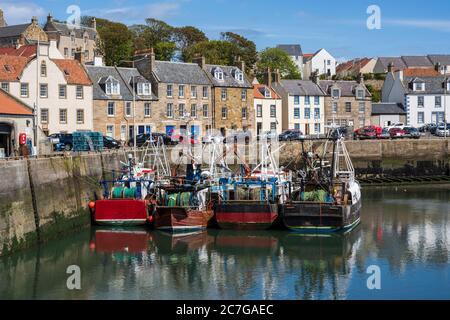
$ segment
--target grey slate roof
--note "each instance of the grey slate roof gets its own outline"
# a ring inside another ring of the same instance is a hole
[[[319,80],[319,85],[324,92],[328,95],[332,94],[331,93],[331,89],[334,85],[335,86],[341,89],[341,96],[351,97],[355,97],[356,92],[355,91],[356,87],[360,86],[360,84],[356,81],[343,81],[323,80]],[[366,97],[370,97],[371,95],[369,91],[367,90],[366,86],[362,84],[361,86],[365,89],[365,93]]]
[[[436,63],[440,63],[442,66],[446,65],[450,65],[450,55],[428,55],[428,57],[434,66]]]
[[[399,103],[372,103],[372,115],[396,114],[406,114],[406,112],[404,109],[403,104]]]
[[[184,84],[210,85],[210,81],[204,71],[200,68],[198,64],[192,63],[171,62],[165,61],[155,61],[155,68],[153,72],[159,82],[165,83]]]
[[[290,95],[311,96],[324,96],[325,94],[317,84],[310,80],[281,80],[280,83],[274,83],[273,85],[276,91],[283,90]]]
[[[399,69],[403,69],[407,68],[407,67],[403,60],[399,57],[379,57],[378,60],[383,66],[386,70],[388,67],[389,63],[393,63],[394,68]]]
[[[443,74],[442,76],[428,77],[419,77],[421,78],[414,77],[403,77],[403,85],[406,91],[406,93],[411,94],[423,95],[424,94],[444,94],[445,92],[443,84],[447,81],[449,81],[449,77],[445,78]],[[425,83],[425,90],[419,92],[413,91],[412,84],[414,81],[416,82],[420,81]]]
[[[50,21],[52,22],[47,22],[45,26],[44,25],[44,30],[50,32],[57,32],[64,36],[70,37],[72,31],[76,32],[75,33],[75,37],[77,38],[81,38],[82,39],[84,35],[84,31],[88,33],[90,39],[94,39],[98,32],[94,29],[89,27],[81,26],[78,28],[71,29],[66,23],[62,23],[54,21]]]
[[[137,69],[129,68],[120,68],[101,66],[97,66],[85,65],[86,69],[89,76],[93,84],[93,100],[112,100],[110,96],[106,95],[105,88],[101,83],[103,79],[107,79],[110,75],[119,82],[120,86],[120,95],[122,100],[133,101],[133,94],[131,86],[127,83],[124,82],[129,80],[131,76],[140,75]],[[138,96],[136,93],[135,98],[137,100],[157,100],[156,96],[152,94],[150,97]]]
[[[403,56],[401,57],[403,61],[408,68],[421,67],[432,67],[434,66],[432,62],[429,60],[427,56]]]
[[[0,27],[0,38],[12,37],[21,35],[22,33],[26,31],[26,29],[32,24],[30,23],[25,23],[27,24],[14,25],[2,27]]]
[[[215,65],[205,64],[205,70],[210,80],[214,86],[225,87],[251,88],[253,88],[253,86],[244,73],[244,82],[239,82],[235,79],[234,74],[235,71],[243,71],[238,68],[234,66],[229,66]],[[224,72],[224,81],[218,81],[214,76],[214,69],[219,68]]]
[[[300,45],[295,45],[289,44],[291,45],[283,44],[281,45],[277,45],[277,49],[278,48],[286,52],[287,54],[291,56],[303,56],[302,50]]]

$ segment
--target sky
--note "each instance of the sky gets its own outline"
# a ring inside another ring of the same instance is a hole
[[[192,25],[204,31],[210,39],[220,39],[220,32],[229,31],[241,34],[255,42],[259,50],[279,44],[300,44],[304,53],[312,53],[323,47],[339,60],[361,57],[436,54],[450,53],[450,1],[446,0],[321,0],[109,0],[68,0],[0,0],[0,6],[9,25],[28,22],[33,15],[38,17],[40,22],[44,22],[49,11],[58,20],[67,20],[72,13],[67,13],[68,6],[75,5],[79,7],[82,15],[91,15],[121,22],[128,25],[144,23],[145,18],[150,17],[163,20],[174,26]],[[377,5],[380,11],[380,28],[372,29],[367,28],[367,20],[372,21],[373,10],[367,13],[370,5]]]

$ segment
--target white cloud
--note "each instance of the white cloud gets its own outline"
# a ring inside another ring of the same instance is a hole
[[[429,29],[446,32],[450,32],[450,20],[436,20],[416,19],[387,19],[381,22],[390,25],[401,26],[419,28]]]
[[[13,2],[5,2],[1,4],[1,8],[4,13],[4,17],[8,25],[20,24],[30,22],[32,16],[37,16],[42,22],[42,18],[44,18],[46,13],[43,8],[33,3],[27,2],[19,2],[15,1]]]

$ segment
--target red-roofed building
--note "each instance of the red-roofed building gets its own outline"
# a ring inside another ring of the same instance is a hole
[[[23,46],[16,49],[10,48],[0,48],[0,87],[29,106],[36,106],[38,115],[38,143],[46,139],[46,135],[55,133],[81,131],[93,131],[93,88],[92,83],[84,67],[79,61],[72,59],[64,59],[62,55],[57,48],[54,40],[48,44],[41,44],[38,49],[38,55],[36,46]]]
[[[277,94],[275,90],[267,85],[263,84],[254,84],[253,91],[254,89],[254,97],[255,119],[255,126],[258,135],[262,134],[262,133],[274,130],[279,134],[281,133],[282,129],[282,101],[281,97]]]
[[[3,90],[0,88],[0,158],[18,155],[19,139],[19,135],[23,133],[26,134],[28,144],[31,146],[33,142],[33,112],[32,108]]]

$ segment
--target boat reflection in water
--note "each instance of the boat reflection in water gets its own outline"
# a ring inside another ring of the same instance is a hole
[[[89,246],[90,250],[100,253],[138,253],[147,251],[149,248],[149,240],[152,238],[145,228],[128,228],[120,229],[112,227],[98,227],[93,229],[93,236]]]

